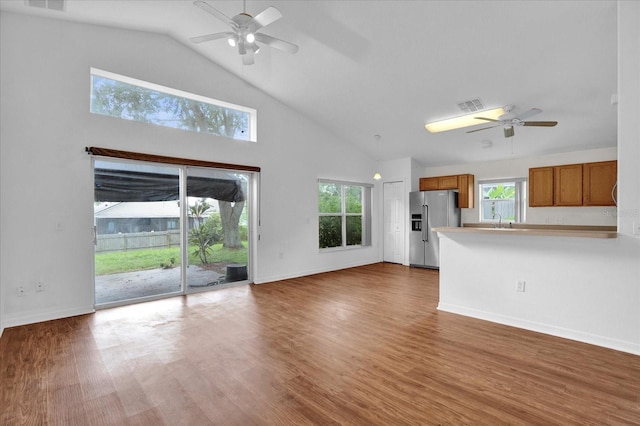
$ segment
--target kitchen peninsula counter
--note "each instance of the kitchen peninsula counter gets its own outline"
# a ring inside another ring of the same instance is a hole
[[[506,224],[501,227],[494,227],[490,224],[472,223],[466,223],[461,227],[440,227],[434,228],[434,231],[445,234],[450,233],[481,234],[504,235],[539,236],[564,237],[601,238],[617,238],[618,235],[616,226],[592,226],[570,225],[548,225],[526,224]]]
[[[511,228],[492,228],[493,224],[469,223],[462,227],[437,227],[440,261],[438,310],[526,329],[633,353],[640,354],[640,346],[636,343],[640,325],[637,321],[638,273],[630,271],[627,265],[638,260],[640,247],[635,238],[616,231],[617,227],[513,224]]]

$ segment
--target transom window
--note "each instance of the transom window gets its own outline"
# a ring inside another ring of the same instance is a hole
[[[480,222],[501,222],[504,224],[510,222],[517,223],[524,222],[524,207],[526,200],[526,181],[523,177],[510,179],[485,181],[479,182],[479,191],[481,195],[480,210]]]
[[[327,180],[319,180],[318,187],[319,222],[319,248],[324,249],[346,247],[371,246],[371,185]]]
[[[218,135],[235,139],[256,142],[256,133],[257,111],[253,109],[158,85],[94,68],[91,68],[91,102],[90,111],[93,113],[185,130]]]

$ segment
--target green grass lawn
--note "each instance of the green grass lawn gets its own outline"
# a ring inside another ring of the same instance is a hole
[[[95,275],[104,275],[150,269],[158,268],[162,265],[167,265],[171,263],[171,259],[174,258],[173,266],[177,266],[181,263],[179,247],[172,247],[168,248],[157,248],[96,253],[95,258]],[[224,249],[221,244],[217,244],[212,246],[207,256],[207,260],[211,263],[229,263],[247,264],[248,253],[246,249]],[[202,263],[199,257],[193,254],[195,247],[189,247],[189,265],[198,265]]]

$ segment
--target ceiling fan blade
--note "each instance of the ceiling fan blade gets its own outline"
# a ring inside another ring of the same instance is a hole
[[[198,7],[208,13],[209,13],[221,21],[225,23],[234,29],[237,29],[237,24],[230,18],[204,1],[197,0],[199,1],[194,1],[194,5]]]
[[[247,49],[246,54],[242,55],[243,65],[252,65],[255,63],[254,60],[254,54],[253,50],[249,49]]]
[[[520,120],[525,120],[525,119],[533,116],[538,114],[542,112],[542,110],[538,108],[533,108],[529,110],[524,112],[523,113],[518,115],[517,118]]]
[[[255,24],[254,30],[257,30],[274,22],[281,18],[283,16],[279,10],[272,6],[263,11],[253,18],[253,21]]]
[[[499,120],[494,119],[490,118],[478,117],[473,117],[476,119],[489,121],[494,122],[499,122]]]
[[[217,33],[199,36],[190,38],[190,41],[194,43],[199,43],[226,38],[227,38],[234,35],[234,33],[232,32],[220,32],[222,33]]]
[[[557,125],[559,123],[556,121],[525,121],[527,122],[522,122],[520,123],[524,126],[531,126],[548,127],[552,127]]]
[[[255,33],[255,40],[261,42],[275,48],[294,54],[298,51],[298,46],[289,42],[260,33]]]
[[[478,129],[468,131],[465,133],[471,133],[484,130],[493,128],[498,127],[500,126],[498,125],[493,125],[495,126],[491,126]]]

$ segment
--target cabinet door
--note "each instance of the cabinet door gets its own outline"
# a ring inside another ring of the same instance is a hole
[[[617,180],[617,161],[607,161],[605,162],[587,163],[583,165],[583,204],[586,206],[611,206],[615,205],[612,195],[613,188]]]
[[[572,165],[564,165],[554,167],[554,205],[559,206],[579,206],[583,205],[583,188],[582,181],[583,169],[582,164],[574,164]]]
[[[457,189],[458,187],[458,176],[454,175],[455,176],[444,176],[438,177],[438,189],[444,190],[447,189]]]
[[[554,167],[541,167],[539,168],[529,168],[529,206],[533,207],[554,206]]]
[[[433,177],[431,178],[420,178],[419,181],[419,187],[420,191],[435,190],[439,189],[438,186],[438,177]]]
[[[474,208],[474,175],[466,174],[464,175],[458,175],[459,203],[459,208]]]

